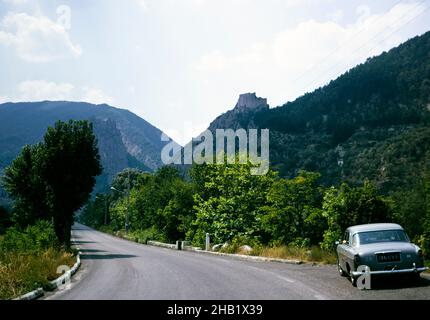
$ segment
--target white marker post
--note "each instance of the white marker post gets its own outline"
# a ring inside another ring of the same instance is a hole
[[[208,233],[206,233],[206,241],[205,250],[208,251],[210,250],[210,234]]]

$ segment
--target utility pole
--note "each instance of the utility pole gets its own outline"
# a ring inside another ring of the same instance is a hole
[[[105,213],[104,224],[107,225],[108,223],[108,199],[109,201],[108,195],[106,195],[105,200]]]
[[[127,204],[126,219],[125,230],[127,234],[129,230],[129,219],[130,201],[130,191],[131,187],[130,174],[130,169],[128,169],[128,178],[127,195]]]
[[[96,195],[96,197],[95,198],[100,200],[104,202],[104,225],[107,225],[108,223],[108,194],[107,194],[103,196]]]

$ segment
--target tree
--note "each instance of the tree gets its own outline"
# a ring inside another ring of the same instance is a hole
[[[194,165],[192,177],[197,179],[198,189],[194,197],[196,216],[192,228],[187,235],[195,244],[203,245],[206,233],[210,233],[214,243],[220,243],[240,238],[252,241],[260,241],[261,222],[258,217],[261,209],[267,202],[266,195],[277,177],[273,171],[269,171],[266,175],[254,176],[250,174],[250,164],[234,164],[228,165],[208,164],[204,166]]]
[[[194,202],[193,195],[194,190],[192,184],[184,180],[177,169],[172,166],[164,166],[152,175],[145,172],[131,171],[130,177],[131,183],[129,216],[131,224],[131,231],[142,231],[150,229],[151,236],[156,236],[156,240],[173,242],[184,238],[194,216],[193,207]],[[119,230],[123,228],[127,211],[127,197],[123,192],[113,193],[116,198],[112,199],[114,203],[111,209],[111,225],[114,229]],[[126,191],[128,187],[128,172],[124,171],[114,179],[113,185],[117,190]],[[90,210],[89,215],[88,219],[92,219]]]
[[[121,195],[121,192],[127,192],[127,191],[130,186],[130,190],[142,184],[145,180],[149,173],[143,172],[137,169],[130,168],[126,168],[117,174],[112,183],[112,187],[117,190],[122,191],[119,193],[113,193],[113,198],[116,199]]]
[[[56,234],[61,244],[64,244],[68,249],[70,246],[70,234],[74,213],[79,209],[87,202],[96,182],[96,178],[102,171],[95,135],[93,133],[92,124],[87,121],[70,121],[67,123],[59,121],[54,127],[50,127],[44,137],[42,169],[43,177],[45,178],[48,189],[47,201],[51,208],[54,220],[54,226]]]
[[[164,226],[162,231],[166,238],[172,241],[179,240],[184,240],[187,232],[191,226],[192,221],[195,217],[193,209],[194,202],[192,185],[180,179],[177,179],[171,182],[171,198],[166,206],[161,210],[158,213]]]
[[[333,187],[328,190],[325,195],[323,205],[324,215],[327,219],[328,223],[328,228],[324,234],[324,238],[323,247],[327,249],[333,248],[335,241],[340,240],[342,234],[347,227],[354,225],[373,223],[379,223],[390,222],[392,219],[392,206],[389,200],[377,194],[377,190],[370,182],[366,180],[362,187],[352,188],[345,183],[341,185],[340,190]]]
[[[11,220],[10,215],[7,209],[2,206],[0,206],[0,234],[3,234],[6,230],[11,224]]]
[[[43,148],[42,144],[31,146],[25,146],[20,154],[5,171],[3,182],[6,190],[14,200],[14,211],[12,219],[20,228],[24,228],[32,224],[41,219],[49,219],[50,215],[50,211],[46,199],[47,185],[41,171]]]
[[[23,227],[40,219],[53,218],[55,231],[60,243],[70,248],[70,233],[73,220],[74,212],[81,208],[83,204],[87,202],[95,184],[95,177],[100,174],[102,170],[95,137],[92,130],[92,125],[87,121],[71,121],[67,123],[59,121],[52,127],[48,128],[42,143],[31,147],[27,145],[9,168],[5,170],[4,182],[6,189],[15,200],[15,207],[14,214],[16,222]]]
[[[426,214],[423,220],[423,233],[419,239],[419,243],[423,250],[424,255],[428,260],[430,257],[430,180],[428,176],[427,177],[426,181],[424,185],[425,201],[425,210]]]
[[[142,229],[155,228],[163,238],[169,241],[174,241],[185,238],[185,234],[189,226],[193,216],[193,189],[191,184],[183,180],[176,168],[169,166],[161,167],[153,176],[143,176],[139,179],[141,183],[139,187],[134,189],[132,193],[132,208],[134,225]]]
[[[104,221],[109,222],[109,194],[97,194],[94,200],[88,202],[79,218],[79,221],[84,224],[91,227],[98,228],[106,223]]]
[[[320,211],[322,198],[322,191],[318,186],[317,182],[320,176],[316,173],[301,171],[297,177],[288,180],[280,179],[273,184],[267,195],[267,203],[261,216],[262,226],[265,236],[264,242],[269,242],[279,244],[288,244],[299,239],[316,245],[322,234],[316,234],[315,232],[320,230],[320,228],[314,229],[320,223],[320,227],[324,227],[324,219],[321,219]]]

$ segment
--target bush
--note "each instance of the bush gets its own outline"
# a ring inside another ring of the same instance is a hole
[[[257,240],[248,238],[243,236],[241,237],[237,237],[232,240],[226,247],[220,249],[220,252],[227,253],[242,253],[240,249],[241,246],[247,245],[251,247],[252,249],[251,254],[253,254],[261,249],[262,247],[261,243]]]
[[[421,235],[421,236],[417,238],[417,245],[422,249],[425,259],[430,259],[430,237],[427,235]]]
[[[24,230],[22,231],[16,227],[9,228],[0,242],[0,251],[5,252],[35,253],[54,247],[58,247],[58,244],[54,229],[51,223],[46,221],[38,221],[35,225],[29,226]]]
[[[162,233],[161,233],[154,227],[153,227],[143,230],[139,230],[130,232],[127,238],[136,242],[145,244],[149,241],[153,240],[158,241],[165,242],[166,240]]]
[[[49,281],[53,280],[58,277],[57,270],[58,266],[65,265],[72,267],[76,260],[72,253],[59,249],[58,241],[53,228],[52,224],[46,221],[39,221],[35,225],[26,227],[23,231],[14,226],[6,231],[5,235],[0,237],[0,299],[6,299],[13,298],[33,290],[38,287],[49,288]]]

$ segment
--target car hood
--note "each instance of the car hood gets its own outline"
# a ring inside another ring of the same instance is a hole
[[[417,248],[417,246],[411,243],[405,242],[383,242],[381,243],[375,243],[362,245],[358,248],[357,248],[360,253],[364,254],[369,253],[373,253],[381,251],[391,251],[412,252],[416,252]]]

